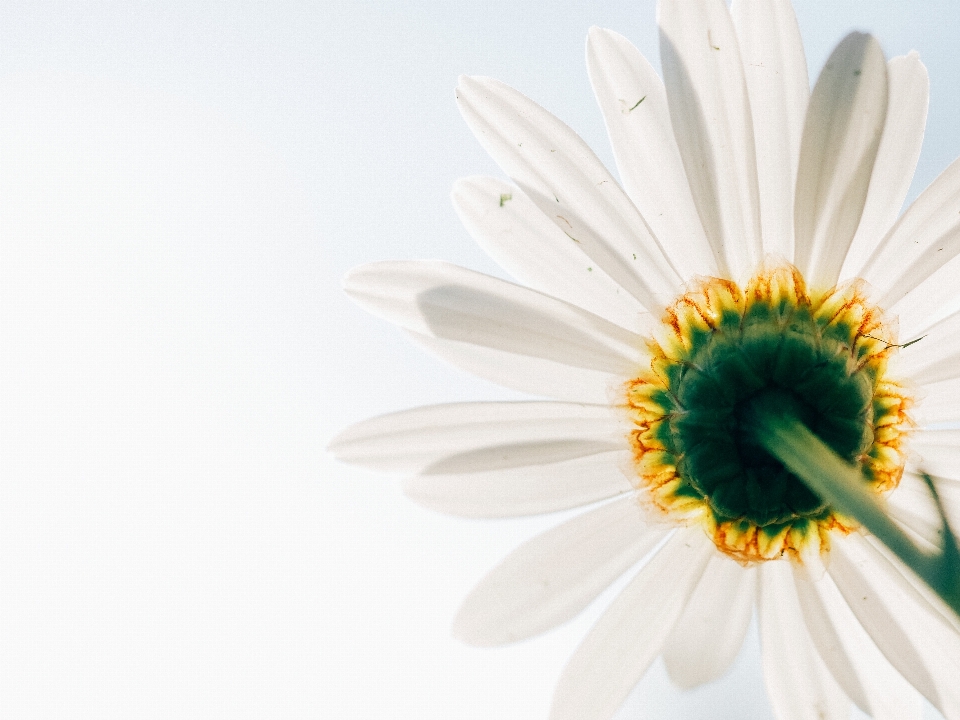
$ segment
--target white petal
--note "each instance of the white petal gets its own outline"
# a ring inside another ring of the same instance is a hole
[[[599,105],[603,113],[618,169],[626,191],[648,223],[682,278],[704,274],[717,275],[717,263],[699,220],[671,124],[666,93],[662,81],[650,64],[626,38],[610,30],[594,27],[589,30],[586,53],[588,73]]]
[[[857,618],[890,663],[919,691],[948,718],[960,717],[960,685],[956,682],[960,674],[960,634],[941,617],[878,551],[859,535],[853,534],[837,540],[831,552],[830,574]]]
[[[948,422],[960,421],[960,377],[954,379],[931,383],[922,387],[922,398],[917,408],[910,413],[914,419],[922,424],[929,425]]]
[[[403,486],[405,494],[420,505],[440,512],[467,517],[510,517],[547,513],[584,505],[632,491],[633,487],[623,471],[631,462],[630,451],[613,451],[553,463],[520,467],[497,471],[460,474],[415,476],[404,479]]]
[[[658,6],[661,57],[672,123],[686,172],[705,233],[721,263],[720,271],[735,280],[744,280],[753,270],[762,255],[759,194],[752,118],[737,38],[729,12],[723,0],[661,0]]]
[[[617,183],[588,146],[565,124],[517,91],[493,79],[461,76],[457,90],[458,103],[463,116],[481,144],[533,202],[599,266],[648,310],[657,310],[676,294],[681,282],[643,218]]]
[[[919,466],[932,475],[954,480],[960,480],[960,430],[928,430],[917,433],[911,440],[911,450],[920,456]]]
[[[929,101],[929,76],[917,52],[891,59],[888,64],[889,95],[886,121],[859,226],[844,263],[842,277],[858,277],[864,263],[896,220],[902,207],[912,180],[922,145]]]
[[[960,309],[960,294],[956,291],[960,281],[960,254],[957,254],[932,271],[927,277],[919,282],[892,305],[884,306],[890,315],[898,318],[900,336],[905,342],[922,336],[931,328]],[[939,243],[935,248],[936,255],[941,255],[947,246]]]
[[[634,297],[622,289],[528,199],[518,187],[492,177],[472,177],[457,180],[452,193],[453,203],[466,229],[486,253],[510,274],[533,289],[577,305],[631,330],[640,330],[640,315],[645,311]]]
[[[897,488],[886,497],[887,505],[890,515],[915,536],[930,546],[931,552],[942,546],[943,523],[932,494],[924,481],[917,473],[915,468],[916,458],[912,458]],[[935,486],[949,521],[954,529],[960,528],[960,482],[934,476]],[[923,432],[919,434],[921,438],[928,433]]]
[[[960,253],[960,214],[957,210],[960,205],[960,160],[956,160],[928,186],[902,216],[869,258],[860,275],[871,284],[879,297],[881,306],[891,308],[938,269]],[[948,290],[951,295],[956,296],[954,283]]]
[[[623,382],[623,375],[619,373],[614,374],[580,368],[562,363],[481,346],[470,343],[439,339],[404,330],[408,337],[430,353],[470,374],[518,391],[565,401],[584,403],[620,403],[624,399],[620,387]]]
[[[764,252],[792,261],[794,248],[794,189],[805,115],[810,93],[807,66],[797,20],[789,0],[733,0],[731,12],[738,36],[751,107],[756,148]]]
[[[665,644],[663,655],[666,667],[673,682],[683,689],[689,689],[721,677],[729,668],[739,651],[751,619],[756,595],[756,573],[754,568],[744,568],[728,557],[716,554],[710,561],[695,591]]]
[[[369,264],[351,270],[344,279],[345,293],[370,312],[416,333],[526,355],[586,369],[609,373],[627,372],[636,362],[644,343],[639,336],[580,308],[523,287],[440,261],[390,261]]]
[[[829,575],[824,575],[813,582],[805,571],[795,568],[794,576],[805,622],[819,654],[845,692],[863,711],[868,713],[876,720],[919,720],[922,710],[921,697],[905,679],[892,667],[860,625]]]
[[[453,635],[472,645],[489,646],[514,642],[550,629],[574,617],[611,583],[646,555],[669,531],[669,525],[645,525],[635,498],[631,497],[614,501],[577,517],[523,544],[481,580],[464,602],[454,622]]]
[[[960,311],[938,323],[924,333],[922,340],[898,352],[897,359],[898,372],[918,384],[926,384],[954,378],[960,376]],[[916,339],[911,337],[904,340]]]
[[[717,551],[700,529],[695,527],[680,529],[627,586],[604,613],[578,648],[563,671],[553,702],[550,720],[607,720],[616,711],[659,653],[701,576],[708,560]]]
[[[554,462],[626,448],[626,431],[614,410],[604,406],[548,402],[466,402],[421,407],[371,418],[345,429],[327,446],[340,460],[386,472],[464,473]]]
[[[759,598],[759,618],[764,679],[776,717],[780,720],[848,720],[850,712],[850,702],[826,668],[813,645],[804,621],[788,561],[764,562],[760,567]]]
[[[885,121],[888,99],[886,62],[879,44],[874,37],[860,33],[850,33],[834,50],[823,69],[811,96],[804,127],[796,187],[795,218],[796,265],[815,286],[830,287],[836,283],[845,257],[860,221]]]
[[[927,605],[931,612],[937,613],[940,619],[953,627],[955,633],[960,634],[960,618],[952,608],[909,568],[898,558],[881,542],[874,536],[868,535],[864,538],[870,546],[889,563],[889,569],[897,574],[896,581],[904,583],[909,592],[918,594]]]

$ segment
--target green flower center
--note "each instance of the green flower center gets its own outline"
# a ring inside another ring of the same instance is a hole
[[[633,425],[630,435],[639,485],[652,505],[683,522],[700,520],[720,550],[744,562],[767,560],[787,554],[798,557],[828,548],[830,531],[849,532],[855,525],[829,508],[757,441],[758,417],[780,414],[798,419],[841,457],[861,468],[866,482],[878,493],[897,486],[906,460],[902,447],[911,423],[906,413],[911,402],[900,385],[886,376],[887,362],[897,346],[880,310],[867,301],[862,283],[811,294],[796,268],[783,266],[760,271],[744,289],[727,279],[705,278],[667,308],[659,334],[649,340],[650,363],[625,384],[626,411]]]
[[[742,319],[735,312],[698,343],[688,362],[678,365],[668,385],[676,407],[664,429],[664,443],[679,459],[677,470],[693,491],[707,499],[718,521],[742,519],[763,527],[799,518],[822,519],[830,510],[803,483],[755,441],[750,423],[760,403],[779,413],[796,417],[843,458],[855,463],[873,445],[873,407],[874,379],[868,369],[857,369],[847,345],[825,335],[807,309],[798,309],[785,318],[766,304],[754,304]]]

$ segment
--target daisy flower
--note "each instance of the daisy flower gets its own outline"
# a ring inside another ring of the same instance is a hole
[[[585,512],[520,546],[478,584],[455,619],[454,634],[474,645],[499,645],[533,636],[571,619],[623,574],[634,574],[572,656],[558,683],[552,719],[602,720],[611,716],[659,655],[679,687],[694,687],[723,675],[736,655],[755,611],[759,624],[766,687],[778,718],[848,718],[852,703],[876,718],[919,719],[924,696],[950,720],[960,718],[960,619],[880,542],[811,491],[781,461],[762,418],[794,418],[858,471],[902,528],[923,548],[940,545],[941,518],[918,471],[919,461],[934,476],[949,519],[960,527],[960,431],[936,428],[960,421],[960,164],[954,163],[898,218],[920,152],[928,99],[927,72],[915,53],[887,61],[874,37],[853,32],[835,48],[811,91],[796,18],[785,0],[662,0],[659,10],[663,80],[625,37],[593,27],[586,43],[589,76],[608,129],[622,185],[569,127],[520,93],[488,77],[461,77],[456,98],[468,126],[513,182],[478,176],[458,181],[452,194],[456,208],[472,236],[518,283],[508,282],[439,261],[383,262],[357,267],[344,280],[347,294],[434,354],[478,376],[550,401],[439,404],[375,418],[346,429],[329,446],[345,462],[406,475],[405,492],[424,506],[466,517],[510,517],[585,506]]]

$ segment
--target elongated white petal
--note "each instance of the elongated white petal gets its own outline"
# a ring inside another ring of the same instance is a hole
[[[794,575],[804,620],[819,654],[846,694],[864,711],[876,720],[920,720],[922,704],[920,695],[889,663],[860,625],[829,575],[824,575],[815,581],[810,579],[805,571],[795,568]]]
[[[739,41],[749,95],[755,137],[764,253],[771,253],[789,261],[793,261],[794,243],[794,191],[804,120],[810,93],[806,61],[796,16],[789,0],[733,0],[731,12]]]
[[[906,469],[896,490],[888,495],[886,499],[888,511],[892,518],[900,524],[916,542],[930,552],[936,552],[942,547],[943,533],[943,522],[933,497],[922,478],[917,473],[917,457],[914,456]],[[948,519],[954,529],[960,528],[960,482],[935,476],[934,481]],[[960,617],[955,621],[960,628]]]
[[[841,277],[859,277],[862,266],[897,219],[912,180],[922,145],[929,101],[929,76],[917,53],[912,51],[909,55],[892,58],[888,64],[889,93],[886,121],[873,170],[861,220],[847,255]]]
[[[864,538],[870,546],[889,563],[888,568],[898,574],[896,581],[904,583],[909,592],[918,594],[927,605],[931,612],[938,614],[939,618],[948,625],[952,626],[955,633],[960,634],[960,618],[954,610],[935,592],[883,544],[874,536],[868,535]],[[932,553],[942,547],[938,544],[935,548],[928,548]]]
[[[599,266],[648,310],[656,310],[675,296],[681,282],[643,218],[612,176],[585,143],[565,124],[514,89],[490,78],[460,76],[456,96],[462,115],[481,144],[533,202]]]
[[[619,172],[626,191],[648,223],[683,279],[703,274],[717,275],[718,265],[699,219],[672,128],[663,82],[650,64],[626,38],[610,30],[593,27],[589,32],[586,51],[587,67],[596,98],[603,114]]]
[[[444,339],[473,344],[607,373],[624,372],[636,362],[642,342],[639,336],[580,308],[529,289],[440,261],[388,261],[361,266],[350,271],[344,280],[345,292],[356,302],[370,312],[414,332]]]
[[[617,388],[624,382],[621,375],[574,367],[567,364],[480,346],[474,344],[440,339],[405,331],[408,337],[428,352],[468,373],[517,391],[564,401],[587,403],[605,403],[618,401]]]
[[[909,290],[898,300],[886,308],[890,315],[898,318],[900,336],[905,342],[921,337],[934,326],[960,309],[960,297],[956,290],[960,283],[960,252],[947,260]],[[937,244],[934,251],[939,256],[948,249],[948,244]]]
[[[633,487],[623,471],[632,461],[628,450],[600,453],[558,462],[493,471],[459,474],[425,475],[406,478],[402,484],[405,494],[420,505],[439,512],[467,517],[511,517],[547,513],[584,505],[633,491]]]
[[[523,544],[481,580],[464,602],[454,622],[453,634],[470,645],[491,646],[518,641],[557,626],[575,616],[612,582],[640,560],[669,532],[669,525],[645,525],[635,499],[631,497],[614,501],[577,517]]]
[[[917,455],[912,461],[932,475],[954,480],[960,480],[960,430],[927,430],[919,433],[913,438],[911,444],[911,451]]]
[[[941,321],[925,332],[922,340],[900,351],[897,358],[898,371],[914,383],[927,384],[951,379],[960,376],[960,311]],[[911,341],[916,338],[904,338]]]
[[[860,33],[850,33],[834,50],[823,69],[811,96],[804,127],[796,187],[795,217],[796,265],[815,286],[831,286],[836,283],[845,257],[859,225],[885,121],[888,99],[886,62],[879,44],[874,37]]]
[[[622,289],[550,220],[533,203],[518,187],[492,177],[470,177],[456,181],[452,193],[453,203],[463,223],[474,239],[489,256],[514,277],[531,288],[574,304],[631,330],[639,330],[643,308],[634,297]]]
[[[960,205],[960,160],[956,160],[924,190],[885,237],[864,265],[861,276],[871,284],[880,298],[881,306],[890,308],[960,252],[960,214],[957,210]]]
[[[759,621],[765,684],[775,713],[779,720],[848,720],[850,711],[850,702],[826,668],[813,645],[804,621],[800,604],[792,578],[790,565],[786,562],[767,562],[760,565],[759,600]]]
[[[661,58],[672,123],[685,169],[704,230],[718,258],[723,258],[720,271],[735,280],[743,280],[754,268],[762,255],[759,190],[752,118],[738,41],[729,12],[723,0],[660,0],[658,7]]]
[[[347,428],[331,441],[329,448],[340,460],[387,472],[412,473],[416,472],[439,473],[471,472],[554,462],[625,448],[626,431],[614,410],[605,406],[549,402],[467,402],[421,407],[372,418]]]
[[[727,671],[739,651],[751,619],[756,595],[756,573],[754,568],[744,568],[728,557],[716,554],[710,561],[684,611],[665,644],[663,655],[667,670],[673,682],[683,689],[689,689],[719,678]]]
[[[857,618],[890,663],[922,694],[948,718],[960,717],[960,685],[955,681],[960,675],[960,634],[944,620],[877,550],[859,535],[853,534],[837,541],[831,552],[830,574]]]
[[[627,586],[598,620],[565,667],[554,697],[550,720],[607,720],[617,709],[657,656],[683,610],[715,548],[699,528],[686,528],[678,531]]]
[[[960,378],[953,379],[936,382],[925,385],[921,388],[922,399],[917,408],[912,411],[912,416],[922,424],[933,424],[960,421]]]

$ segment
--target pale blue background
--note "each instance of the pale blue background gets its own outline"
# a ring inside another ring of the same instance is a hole
[[[0,3],[0,716],[14,718],[262,718],[534,720],[545,718],[554,680],[601,605],[565,627],[513,648],[475,651],[448,639],[451,616],[476,579],[517,543],[558,519],[481,522],[448,519],[423,511],[401,498],[396,481],[335,464],[322,449],[337,429],[367,416],[429,402],[515,396],[441,365],[407,344],[398,331],[356,309],[339,291],[339,278],[355,264],[389,258],[441,258],[495,273],[458,223],[447,196],[454,178],[497,171],[456,113],[452,92],[459,72],[493,75],[519,88],[568,122],[613,165],[583,64],[585,31],[595,23],[624,33],[659,66],[653,2],[436,2],[128,2]],[[891,57],[916,48],[931,72],[932,93],[927,136],[911,197],[960,153],[960,6],[951,0],[807,2],[797,7],[813,78],[833,45],[851,28],[874,31]],[[679,693],[655,664],[619,718],[769,718],[754,633],[729,677],[693,693]]]

